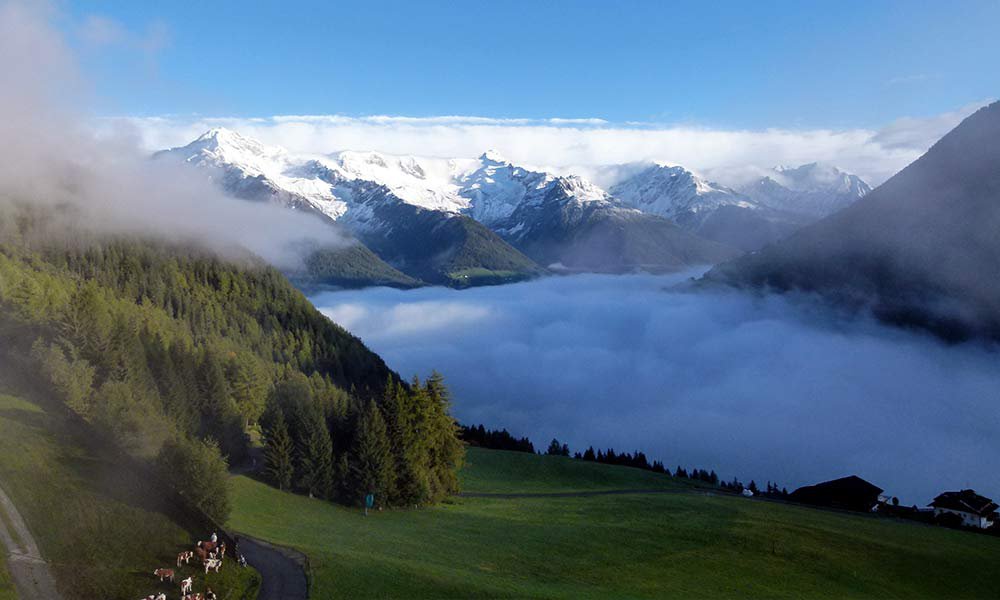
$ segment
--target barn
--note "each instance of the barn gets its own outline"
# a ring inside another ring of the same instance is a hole
[[[855,475],[845,477],[799,488],[790,494],[788,499],[793,502],[863,512],[870,512],[878,503],[882,489]]]

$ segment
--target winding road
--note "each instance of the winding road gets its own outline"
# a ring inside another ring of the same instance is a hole
[[[0,487],[0,538],[7,555],[7,566],[12,578],[20,600],[61,600],[48,564],[44,560],[33,537],[9,496]]]
[[[306,558],[303,554],[291,549],[270,544],[236,532],[234,536],[238,543],[239,552],[243,554],[249,565],[255,568],[261,574],[262,582],[257,600],[306,600],[308,596],[308,580],[306,574]]]

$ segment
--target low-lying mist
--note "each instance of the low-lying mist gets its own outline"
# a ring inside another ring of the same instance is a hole
[[[454,413],[464,423],[506,428],[544,448],[554,436],[581,452],[588,445],[642,451],[668,465],[714,469],[723,477],[775,482],[790,487],[857,473],[908,503],[926,504],[940,491],[971,486],[988,495],[1000,493],[1000,474],[990,467],[1000,456],[1000,412],[996,408],[1000,379],[997,354],[980,346],[948,346],[928,336],[885,327],[869,319],[833,314],[807,298],[755,297],[739,293],[687,293],[668,289],[694,273],[672,276],[580,276],[548,278],[520,284],[458,291],[434,287],[405,292],[383,288],[317,294],[312,300],[329,317],[354,332],[404,376],[442,371],[454,391]]]
[[[0,2],[0,55],[4,60],[3,90],[0,96],[0,204],[25,204],[44,208],[67,226],[103,234],[149,235],[184,242],[193,241],[212,250],[228,251],[235,246],[248,249],[279,267],[298,267],[301,247],[307,242],[335,248],[350,242],[317,218],[275,206],[249,203],[227,197],[205,178],[171,161],[152,161],[140,145],[136,131],[127,127],[107,128],[98,138],[89,126],[92,94],[65,38],[51,23],[55,11],[41,3]]]

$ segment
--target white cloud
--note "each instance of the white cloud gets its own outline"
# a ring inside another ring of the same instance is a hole
[[[805,299],[738,294],[672,292],[668,287],[692,273],[665,277],[592,275],[548,278],[527,283],[458,291],[435,287],[408,291],[381,289],[324,293],[311,300],[334,320],[346,314],[350,328],[405,377],[440,370],[453,389],[455,414],[465,422],[506,428],[543,446],[555,436],[577,449],[592,444],[624,450],[639,449],[669,464],[713,468],[726,476],[778,481],[789,487],[856,473],[910,502],[926,502],[943,489],[972,486],[989,495],[1000,492],[1000,476],[975,458],[1000,456],[1000,421],[991,417],[1000,380],[995,352],[972,345],[950,347],[928,336],[881,326],[868,319],[833,314]],[[410,320],[419,331],[400,326],[400,318]]]
[[[600,119],[502,119],[478,116],[407,117],[403,116],[284,115],[258,118],[164,116],[148,118],[116,118],[103,121],[133,125],[149,151],[185,144],[213,126],[226,126],[263,141],[300,152],[327,153],[339,150],[373,150],[396,154],[445,157],[473,157],[492,147],[514,162],[574,172],[600,180],[603,175],[598,167],[629,162],[657,160],[678,164],[732,185],[778,164],[794,165],[817,161],[835,164],[877,185],[916,158],[944,133],[985,102],[978,102],[932,117],[904,117],[880,129],[793,129],[735,130],[681,125],[673,126],[645,123],[616,124]]]

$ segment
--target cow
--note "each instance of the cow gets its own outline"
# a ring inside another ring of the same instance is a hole
[[[211,588],[207,588],[205,594],[205,600],[218,600],[217,596]]]
[[[209,552],[215,550],[217,546],[217,543],[212,541],[200,541],[196,544],[198,548],[201,548]]]
[[[202,593],[193,593],[182,596],[182,600],[204,600],[204,597]]]
[[[182,596],[188,594],[192,591],[193,587],[193,577],[189,577],[181,581],[181,592]]]
[[[167,597],[165,593],[161,593],[157,594],[152,594],[148,596],[143,598],[142,600],[167,600]]]
[[[153,572],[154,576],[158,576],[161,582],[162,582],[168,579],[173,582],[175,577],[175,573],[173,569],[159,568]]]
[[[202,563],[206,562],[209,558],[209,552],[199,547],[194,550],[195,554]]]
[[[217,574],[222,564],[222,561],[218,559],[208,559],[204,564],[205,574],[208,574],[209,570],[214,570]]]
[[[219,544],[218,549],[219,557],[220,559],[224,559],[226,551],[226,546],[225,542],[223,542]]]
[[[195,556],[193,551],[184,551],[179,553],[177,557],[177,567],[179,567],[183,564],[189,564],[191,559]]]

